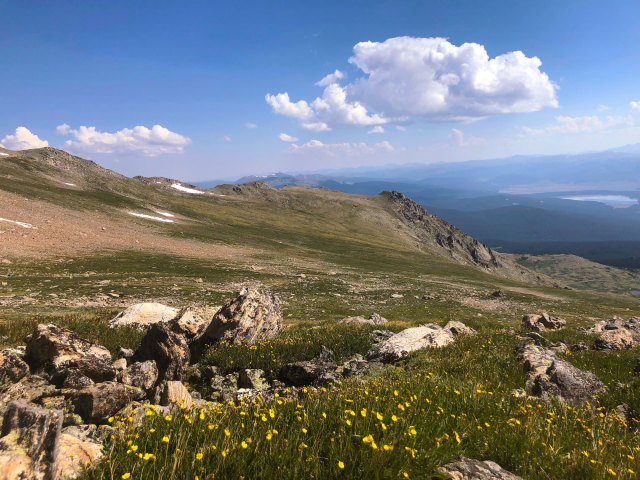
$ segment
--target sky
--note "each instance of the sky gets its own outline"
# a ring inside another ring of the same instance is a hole
[[[534,154],[580,153],[640,142],[640,4],[637,0],[489,1],[424,0],[260,1],[64,1],[0,0],[0,145],[13,150],[46,146],[61,148],[128,175],[166,176],[183,180],[233,179],[245,175],[396,164],[446,162]]]

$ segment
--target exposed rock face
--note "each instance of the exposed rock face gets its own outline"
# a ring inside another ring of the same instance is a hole
[[[448,464],[439,468],[439,472],[443,474],[452,480],[522,480],[521,478],[505,470],[497,464],[491,461],[481,461],[462,457],[460,460]]]
[[[566,321],[562,319],[552,316],[545,312],[541,314],[529,314],[522,317],[522,324],[523,328],[537,332],[548,330],[565,328]]]
[[[40,324],[27,339],[25,359],[33,371],[43,371],[51,377],[53,382],[59,386],[63,384],[70,372],[74,371],[97,382],[115,379],[115,372],[113,368],[111,354],[106,348],[83,339],[70,330],[53,325],[46,325]]]
[[[59,438],[59,453],[57,457],[56,468],[56,479],[72,480],[78,477],[84,467],[97,461],[103,456],[101,444],[81,439],[67,433],[62,433]]]
[[[631,348],[640,343],[640,317],[633,317],[627,321],[617,317],[613,317],[612,319],[600,321],[593,326],[588,332],[598,334],[595,344],[595,348],[603,350],[606,349],[619,350]]]
[[[407,357],[410,353],[427,348],[432,348],[443,347],[454,342],[454,335],[448,330],[433,324],[428,324],[423,326],[408,328],[373,346],[371,350],[367,353],[367,359],[385,362],[393,362]]]
[[[289,384],[296,386],[301,386],[313,384],[326,384],[331,383],[337,380],[336,365],[333,359],[333,352],[322,345],[322,351],[314,360],[295,362],[283,365],[278,374],[278,379]]]
[[[109,323],[109,327],[124,326],[133,326],[137,328],[144,329],[158,322],[164,322],[175,318],[179,311],[178,309],[158,303],[139,303],[130,306],[111,320]]]
[[[181,381],[167,381],[161,395],[161,405],[166,406],[173,404],[179,404],[189,406],[193,403],[193,399],[187,389]]]
[[[464,335],[474,335],[478,333],[472,328],[467,326],[463,323],[458,321],[450,321],[443,327],[450,332],[455,336]]]
[[[192,344],[192,352],[195,362],[208,346],[221,341],[252,343],[262,340],[268,340],[275,337],[281,330],[283,326],[283,320],[279,298],[268,290],[264,288],[256,288],[252,287],[243,289],[238,296],[223,306],[216,314],[206,329]]]
[[[385,324],[389,321],[375,312],[368,318],[362,316],[348,317],[342,319],[337,323],[348,324],[354,324],[377,325],[381,325]]]
[[[134,356],[134,361],[139,362],[150,360],[155,361],[158,372],[157,385],[164,381],[179,380],[183,380],[186,368],[189,364],[191,356],[189,346],[184,336],[179,331],[176,320],[171,320],[173,321],[157,323],[151,326],[143,339]]]
[[[8,350],[2,350],[0,353],[0,385],[17,382],[29,373],[29,366],[16,354]]]
[[[180,310],[175,317],[175,325],[174,330],[180,333],[190,342],[201,335],[210,323],[213,316],[222,308],[216,305],[215,307],[186,307]]]
[[[604,391],[606,386],[592,373],[580,370],[564,360],[558,358],[553,351],[534,345],[526,345],[519,353],[519,358],[524,364],[525,371],[528,375],[527,387],[534,395],[542,397],[556,397],[560,400],[573,403],[579,403],[593,398],[593,396]]]
[[[58,441],[62,426],[62,412],[43,409],[20,400],[11,402],[4,414],[0,442],[0,478],[12,479],[26,479],[51,480],[55,479],[56,459],[58,452]],[[23,470],[19,466],[20,461],[24,463]]]
[[[149,360],[142,362],[137,362],[132,364],[121,372],[120,381],[125,384],[142,389],[149,393],[154,386],[155,386],[158,379],[158,369],[154,360]]]
[[[70,398],[74,406],[76,413],[80,415],[85,422],[90,423],[102,423],[132,401],[138,400],[142,400],[145,396],[144,392],[137,388],[114,382],[104,382],[98,384],[92,385],[79,390],[65,391],[66,395]]]

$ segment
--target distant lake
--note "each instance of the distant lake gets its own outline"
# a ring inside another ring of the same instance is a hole
[[[580,201],[586,201],[597,202],[616,207],[627,207],[632,206],[638,204],[638,200],[627,196],[621,195],[577,195],[575,196],[571,196],[561,197],[562,199]]]

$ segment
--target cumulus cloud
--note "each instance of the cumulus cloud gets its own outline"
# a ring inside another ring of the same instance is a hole
[[[291,152],[298,153],[320,153],[329,156],[343,155],[346,156],[358,156],[375,154],[380,153],[389,153],[395,150],[393,146],[387,141],[383,141],[370,145],[363,142],[353,143],[340,143],[328,144],[316,139],[300,145],[294,143],[291,147]]]
[[[285,133],[280,133],[279,138],[279,139],[284,142],[289,142],[289,143],[298,141],[298,138],[295,137],[287,134]]]
[[[49,145],[48,141],[40,139],[39,137],[24,126],[18,126],[13,134],[6,135],[1,141],[0,139],[0,144],[4,147],[11,150],[21,150],[46,147]]]
[[[326,87],[333,83],[337,83],[337,82],[345,77],[344,73],[337,69],[332,73],[327,75],[317,82],[316,83],[317,86]]]
[[[111,154],[139,154],[150,157],[166,154],[178,154],[183,152],[185,147],[192,142],[189,138],[171,131],[160,125],[155,125],[150,128],[143,126],[138,126],[131,128],[127,128],[114,132],[102,132],[93,126],[84,126],[74,129],[65,124],[56,127],[56,131],[62,135],[73,137],[65,142],[66,147],[73,151],[88,153]]]
[[[254,129],[258,127],[257,124],[250,122],[246,123],[245,124],[245,128],[250,129]]]
[[[533,135],[538,135],[546,133],[569,134],[588,133],[593,133],[618,127],[633,126],[635,121],[629,116],[611,116],[601,117],[594,115],[592,116],[559,116],[555,117],[555,123],[546,127],[539,129],[524,127],[522,129],[523,133]]]
[[[640,101],[631,101],[630,104],[630,106],[632,110],[636,110],[640,111]]]
[[[482,44],[467,43],[457,46],[442,38],[395,37],[382,42],[361,42],[355,45],[349,62],[360,70],[363,75],[343,87],[336,82],[345,77],[337,70],[316,83],[324,89],[323,95],[310,102],[304,100],[292,101],[287,93],[269,94],[265,98],[275,113],[296,119],[302,124],[324,123],[328,128],[348,125],[371,126],[417,118],[435,121],[444,120],[471,120],[497,114],[537,111],[544,108],[558,106],[556,95],[557,87],[541,69],[542,62],[536,57],[528,57],[521,51],[508,52],[491,58]]]
[[[381,134],[385,132],[384,127],[380,126],[376,126],[374,127],[368,131],[368,134]]]
[[[482,138],[473,136],[468,136],[462,131],[456,128],[453,128],[448,135],[450,145],[458,147],[478,146],[486,144],[486,140]]]

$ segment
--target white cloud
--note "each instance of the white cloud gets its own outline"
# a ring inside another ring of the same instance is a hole
[[[639,110],[640,112],[640,100],[638,101],[632,101],[630,102],[630,106],[632,110]]]
[[[64,142],[66,147],[74,151],[88,153],[111,154],[139,154],[150,157],[166,154],[178,154],[183,152],[185,147],[191,143],[190,139],[159,125],[155,125],[150,128],[139,126],[123,129],[112,133],[98,131],[96,127],[81,126],[76,129],[71,128],[65,124],[56,127],[58,134],[69,135],[73,138]]]
[[[316,83],[317,86],[326,87],[333,83],[337,83],[337,81],[343,79],[345,75],[341,71],[336,69],[333,73],[327,75],[317,82]]]
[[[224,135],[223,138],[223,140],[227,142],[231,142],[232,140],[231,136],[227,135]]]
[[[23,126],[18,126],[13,135],[7,135],[0,140],[0,144],[4,147],[11,150],[22,150],[46,147],[49,145],[47,141],[40,139],[37,135],[32,133],[30,130]]]
[[[319,81],[317,85],[324,87],[323,95],[310,102],[303,100],[292,102],[286,92],[275,95],[267,94],[266,100],[276,114],[287,116],[306,124],[325,123],[328,129],[345,125],[368,126],[381,125],[394,121],[404,121],[410,118],[422,118],[428,120],[470,120],[498,114],[537,111],[546,107],[557,107],[556,86],[540,68],[542,64],[538,57],[528,57],[521,51],[510,52],[490,58],[484,46],[476,43],[467,43],[457,46],[442,38],[395,37],[382,42],[363,42],[356,44],[349,62],[357,67],[364,75],[343,87],[336,82],[344,77],[338,70]]]
[[[559,116],[555,117],[555,123],[546,127],[538,129],[527,127],[522,127],[523,133],[529,135],[540,135],[546,133],[568,134],[589,133],[594,133],[618,127],[633,126],[635,121],[629,116],[611,116],[601,117],[594,115],[592,116]]]
[[[298,141],[298,138],[289,135],[285,133],[280,133],[279,138],[281,141],[286,142],[294,142]]]
[[[405,131],[408,129],[405,126],[401,125],[396,125],[396,127],[395,128],[400,131]]]
[[[478,146],[486,144],[486,140],[482,138],[473,136],[466,136],[464,132],[456,128],[453,128],[448,135],[450,145],[458,147]]]
[[[343,155],[348,156],[355,156],[370,155],[380,153],[389,153],[395,150],[393,146],[387,141],[380,142],[370,145],[363,142],[355,143],[345,143],[327,144],[315,139],[301,145],[295,144],[291,144],[291,152],[298,153],[320,153],[329,156]]]
[[[268,94],[264,97],[275,113],[293,118],[300,122],[301,126],[306,129],[316,131],[329,131],[334,126],[343,126],[347,125],[360,126],[372,126],[386,123],[390,120],[378,114],[370,114],[366,108],[358,101],[348,101],[347,96],[347,91],[335,82],[325,87],[322,97],[318,97],[310,103],[303,100],[292,102],[287,92],[274,95]]]
[[[71,127],[68,124],[64,123],[62,124],[57,126],[56,129],[56,133],[59,135],[67,135],[69,132]]]
[[[368,131],[368,134],[381,134],[385,132],[384,127],[380,126],[376,126],[374,127]]]
[[[250,122],[246,123],[245,124],[245,128],[250,129],[254,129],[258,127],[257,124]]]

